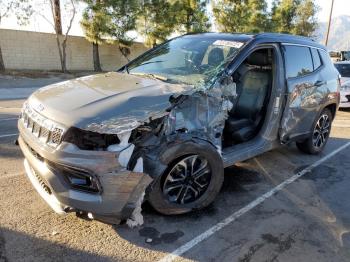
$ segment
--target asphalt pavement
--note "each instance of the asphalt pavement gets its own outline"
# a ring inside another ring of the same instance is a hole
[[[18,147],[13,143],[18,133],[16,126],[17,118],[26,95],[41,85],[21,87],[24,94],[12,91],[10,86],[1,88],[0,83],[0,257],[0,261],[155,261],[163,260],[190,261],[350,261],[350,111],[339,111],[333,125],[331,137],[324,151],[320,155],[310,156],[299,152],[294,144],[271,151],[226,169],[224,185],[216,201],[206,209],[186,215],[164,216],[157,213],[146,202],[143,206],[144,225],[133,229],[125,225],[113,226],[94,221],[88,221],[78,218],[73,213],[63,217],[55,214],[39,196],[24,174],[23,157]]]

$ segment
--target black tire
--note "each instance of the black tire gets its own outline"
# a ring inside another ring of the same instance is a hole
[[[310,135],[310,137],[305,140],[300,142],[296,142],[296,145],[300,151],[301,151],[308,154],[317,154],[321,152],[325,146],[328,140],[330,132],[331,132],[331,126],[333,119],[332,113],[329,109],[325,108],[321,113],[316,120],[313,125],[312,132]]]
[[[220,190],[223,182],[224,172],[223,163],[221,157],[212,145],[208,143],[202,143],[186,142],[167,149],[163,156],[163,162],[167,163],[168,166],[165,172],[154,181],[147,192],[147,198],[152,207],[160,213],[167,215],[182,214],[187,213],[193,210],[198,210],[207,206],[213,202]],[[205,159],[207,166],[209,166],[211,173],[209,183],[205,191],[198,198],[194,198],[192,202],[184,203],[179,203],[174,200],[170,200],[169,192],[165,193],[164,190],[166,180],[170,175],[172,170],[183,160],[191,158],[189,157],[198,155],[200,159]]]

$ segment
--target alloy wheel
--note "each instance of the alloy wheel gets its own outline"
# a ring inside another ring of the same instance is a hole
[[[195,201],[201,197],[205,193],[209,186],[211,178],[211,169],[206,159],[198,155],[192,155],[183,159],[176,163],[170,171],[165,178],[163,185],[163,193],[167,198],[169,202],[180,204],[187,204]]]
[[[313,145],[317,148],[321,148],[326,142],[328,138],[330,130],[330,120],[328,115],[326,114],[322,114],[318,120],[314,129],[312,141],[313,141]]]

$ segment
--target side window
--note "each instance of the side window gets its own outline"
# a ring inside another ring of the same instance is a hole
[[[285,45],[285,61],[287,77],[288,78],[306,75],[307,74],[313,71],[313,63],[310,50],[308,47]]]
[[[313,48],[311,48],[312,58],[313,58],[314,70],[318,69],[322,64],[320,58],[319,54],[317,49]]]

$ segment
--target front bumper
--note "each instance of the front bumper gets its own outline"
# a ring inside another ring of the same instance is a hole
[[[18,140],[20,147],[25,157],[24,163],[27,176],[37,191],[56,213],[61,214],[74,211],[81,213],[91,213],[94,218],[109,223],[116,223],[120,220],[129,218],[136,206],[137,202],[145,190],[152,180],[148,175],[143,173],[130,171],[125,168],[120,166],[115,153],[103,151],[93,151],[81,150],[71,144],[62,142],[55,150],[42,142],[25,128],[20,118],[18,125],[20,136]],[[96,193],[86,192],[72,188],[70,184],[57,167],[56,164],[77,169],[82,169],[96,177],[100,186],[100,192]],[[56,168],[52,168],[53,163]]]
[[[342,108],[350,108],[350,89],[345,89],[340,91],[340,102],[339,107]]]

